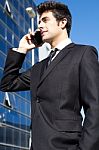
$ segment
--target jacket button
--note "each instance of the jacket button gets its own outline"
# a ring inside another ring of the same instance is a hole
[[[37,98],[36,101],[38,104],[40,102],[39,98]]]

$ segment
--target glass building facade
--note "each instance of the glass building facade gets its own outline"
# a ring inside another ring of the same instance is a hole
[[[29,148],[30,137],[31,119],[31,104],[30,95],[29,91],[19,92],[1,92],[0,90],[0,150],[28,150]],[[14,47],[18,47],[19,39],[20,41],[21,37],[27,33],[29,28],[30,28],[31,20],[28,15],[25,9],[30,6],[32,6],[35,11],[35,3],[31,0],[0,0],[0,78],[2,77],[4,65],[5,63],[7,53],[9,48]],[[22,71],[26,70],[27,68],[31,67],[32,63],[32,52],[29,52],[26,57],[24,63],[22,67]],[[39,50],[35,49],[34,54],[35,61],[38,61],[38,51]],[[34,21],[34,29],[37,28],[37,19],[35,16]]]

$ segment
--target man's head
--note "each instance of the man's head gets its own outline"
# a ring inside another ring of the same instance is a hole
[[[68,37],[70,36],[70,33],[72,21],[72,17],[70,12],[67,6],[61,3],[53,1],[47,1],[43,3],[42,3],[39,5],[37,7],[38,14],[41,16],[43,13],[51,11],[53,15],[56,19],[57,22],[59,22],[65,19],[66,19],[67,23],[66,21],[66,26],[65,27],[67,31]]]

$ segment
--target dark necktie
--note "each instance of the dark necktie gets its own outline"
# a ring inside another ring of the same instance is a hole
[[[53,50],[51,50],[49,57],[48,65],[50,65],[50,63],[51,63],[53,58],[55,55],[57,51],[60,51],[56,48]]]
[[[51,64],[52,60],[52,59],[55,55],[57,51],[59,51],[56,47],[53,51],[52,49],[47,59],[46,65],[45,65],[44,69],[45,71],[50,64]]]

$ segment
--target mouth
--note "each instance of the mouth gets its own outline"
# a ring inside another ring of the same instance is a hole
[[[45,36],[43,35],[48,31],[41,31],[41,36]]]

